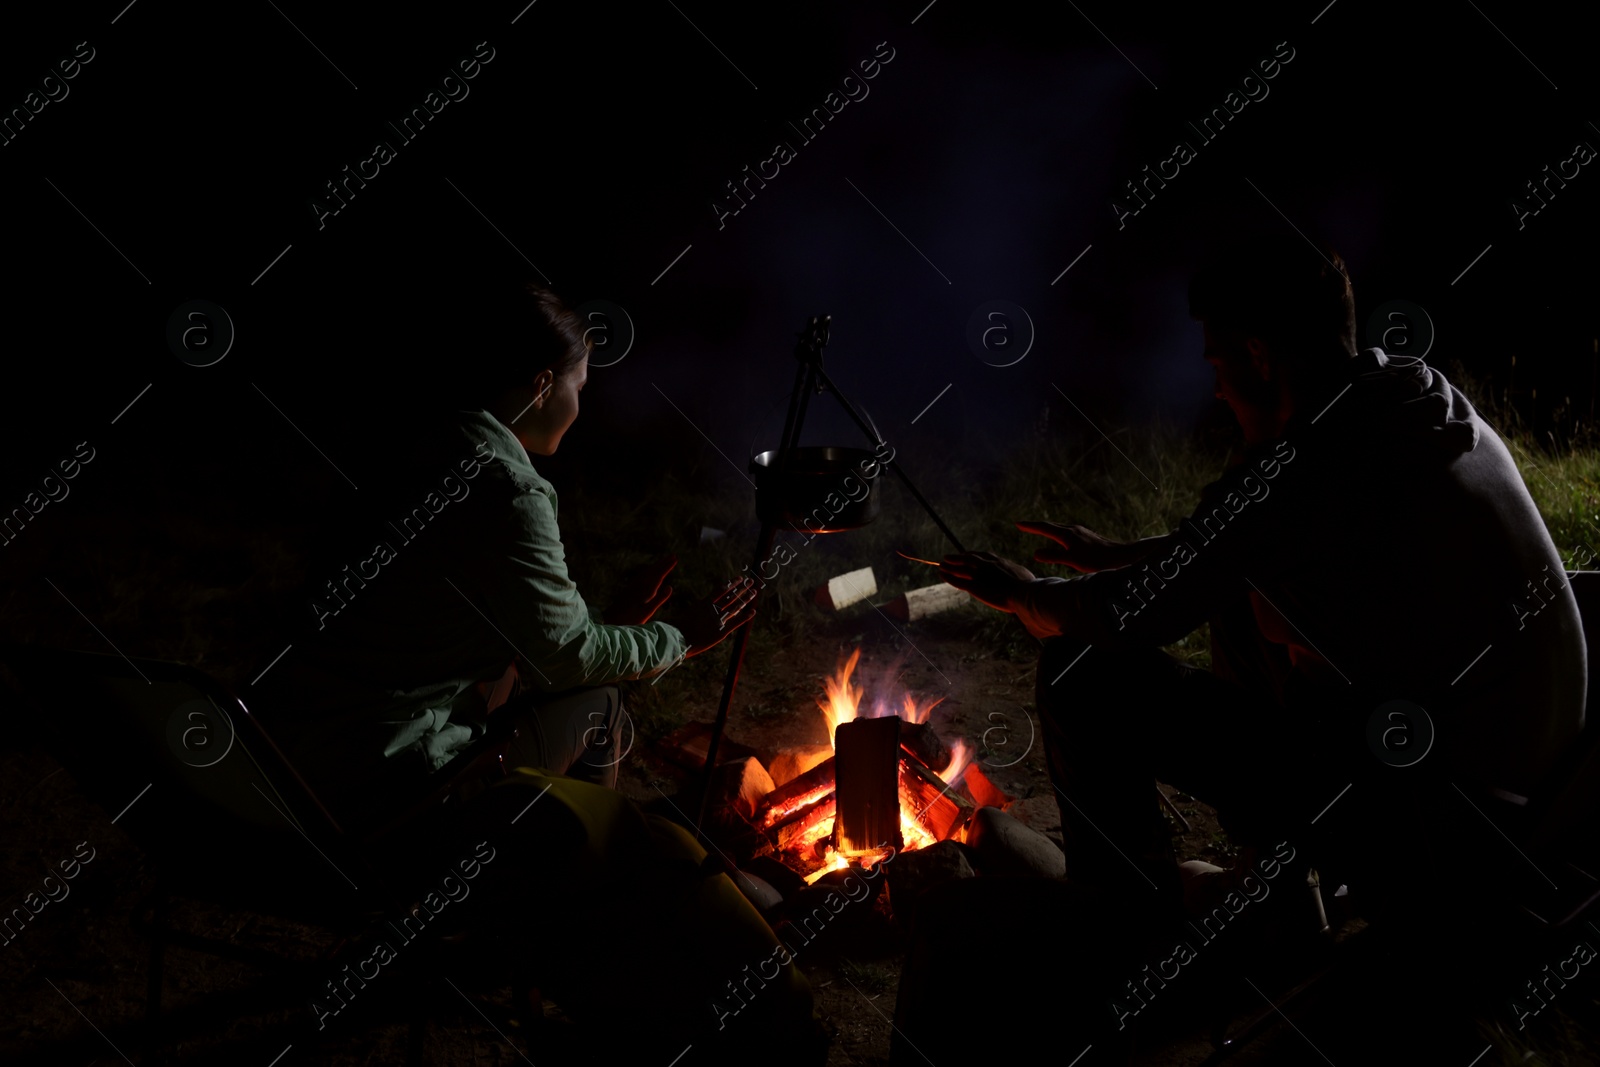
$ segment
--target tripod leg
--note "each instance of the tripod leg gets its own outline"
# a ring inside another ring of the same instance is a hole
[[[820,366],[814,366],[813,371],[824,387],[831,392],[855,423],[875,446],[880,446],[884,443],[875,430],[860,414],[853,405],[842,393],[833,381]],[[898,464],[891,460],[888,465],[919,504],[932,519],[958,552],[965,552],[963,545],[930,504],[916,488]]]
[[[754,624],[753,620],[740,628],[733,638],[733,649],[712,733],[708,743],[707,757],[703,771],[701,793],[695,827],[698,835],[705,820],[718,749],[724,732],[740,674],[751,628]],[[776,531],[772,524],[764,524],[759,537],[753,568],[759,576],[760,567],[770,557]]]
[[[938,514],[912,483],[897,462],[891,461],[888,465],[895,473],[905,487],[922,507],[955,548],[957,552],[965,552],[963,545]]]

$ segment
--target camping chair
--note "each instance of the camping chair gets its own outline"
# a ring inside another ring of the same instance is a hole
[[[409,902],[404,877],[378,859],[375,845],[437,812],[454,798],[459,784],[491,771],[514,735],[508,724],[487,735],[437,773],[434,787],[391,822],[359,837],[347,834],[236,694],[200,670],[173,663],[27,646],[0,647],[0,676],[21,698],[36,738],[153,861],[158,886],[136,906],[132,924],[151,942],[147,980],[146,1037],[153,1047],[159,1032],[164,948],[170,944],[282,972],[305,969],[280,956],[174,928],[168,921],[172,898],[202,900],[245,912],[276,916],[336,931],[347,941],[368,928],[378,913],[397,914]]]

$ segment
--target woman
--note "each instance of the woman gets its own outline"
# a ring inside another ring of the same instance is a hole
[[[713,647],[753,616],[753,589],[745,585],[691,602],[672,625],[654,618],[673,592],[664,582],[672,564],[657,566],[623,601],[601,613],[591,611],[567,573],[553,487],[533,469],[531,456],[552,456],[576,418],[589,370],[584,323],[552,293],[531,285],[509,305],[473,302],[470,333],[422,346],[446,356],[415,398],[397,409],[377,404],[385,427],[404,431],[368,438],[360,499],[382,501],[318,570],[306,614],[312,633],[273,671],[267,723],[290,757],[349,830],[369,832],[399,818],[435,782],[434,774],[508,720],[517,730],[502,762],[510,774],[462,806],[447,843],[408,828],[398,849],[413,853],[400,862],[426,885],[429,865],[459,842],[487,841],[495,859],[472,889],[474,929],[493,929],[492,946],[526,964],[531,982],[579,1018],[613,1017],[619,999],[639,1025],[605,1036],[614,1051],[676,1055],[691,1041],[699,1063],[744,1054],[745,1043],[725,1034],[715,1005],[750,961],[770,958],[778,943],[769,926],[684,829],[643,812],[614,791],[621,712],[617,682],[654,676]],[[783,1058],[813,1063],[819,1054],[809,989],[797,968],[787,963],[736,1022],[739,1029],[787,1031]],[[615,968],[623,956],[647,959],[651,969]]]
[[[440,372],[412,378],[429,396],[398,403],[384,401],[385,427],[404,426],[404,433],[363,476],[362,515],[315,568],[305,613],[311,632],[273,672],[265,700],[281,743],[350,829],[366,829],[384,822],[427,787],[430,776],[485,735],[490,715],[516,718],[517,738],[505,761],[615,786],[622,714],[616,683],[654,676],[713,647],[750,618],[753,591],[744,586],[690,603],[673,624],[653,618],[673,593],[665,583],[671,560],[645,575],[621,604],[593,612],[567,573],[554,489],[532,466],[531,456],[552,456],[576,418],[589,370],[584,323],[551,292],[531,286],[495,309],[476,304],[470,345],[436,340],[431,347],[444,353]]]

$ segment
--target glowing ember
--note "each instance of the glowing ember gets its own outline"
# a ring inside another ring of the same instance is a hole
[[[785,820],[795,813],[832,795],[834,787],[832,781],[825,781],[789,799],[781,804],[775,804],[761,815],[761,823],[762,827],[771,827]]]
[[[909,851],[926,847],[936,843],[937,839],[921,822],[917,817],[921,814],[902,781],[899,792],[901,811],[901,831],[904,850]]]
[[[841,853],[831,851],[831,858],[828,864],[807,876],[803,879],[807,885],[813,884],[830,871],[843,869],[849,866],[849,862]]]
[[[803,878],[806,885],[812,885],[831,871],[846,869],[853,861],[830,849],[827,864]],[[854,858],[853,863],[863,869],[870,868],[881,863],[891,855],[892,849],[865,853]]]

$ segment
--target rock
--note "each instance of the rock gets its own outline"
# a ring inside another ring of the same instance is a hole
[[[746,871],[759,877],[786,899],[803,888],[805,884],[802,878],[783,863],[769,856],[758,857],[743,865]]]
[[[1049,878],[1064,878],[1066,873],[1065,854],[1048,838],[995,807],[982,807],[974,815],[967,831],[967,843],[973,850],[978,868],[987,875],[1031,876]]]
[[[821,937],[826,950],[833,951],[859,945],[872,926],[884,921],[874,906],[883,885],[881,871],[869,874],[856,866],[826,872],[812,885],[805,887],[787,898],[784,904],[769,916],[782,941],[794,949]]]
[[[802,774],[812,769],[833,755],[832,745],[822,744],[782,748],[774,758],[769,769],[772,779],[778,786],[782,786]]]
[[[745,870],[734,869],[729,872],[734,883],[759,911],[766,912],[782,903],[783,897],[773,886],[757,875]]]
[[[975,873],[963,845],[947,839],[923,849],[897,853],[885,867],[891,903],[897,924],[910,924],[917,900],[924,894],[937,887],[956,880],[974,877]]]

